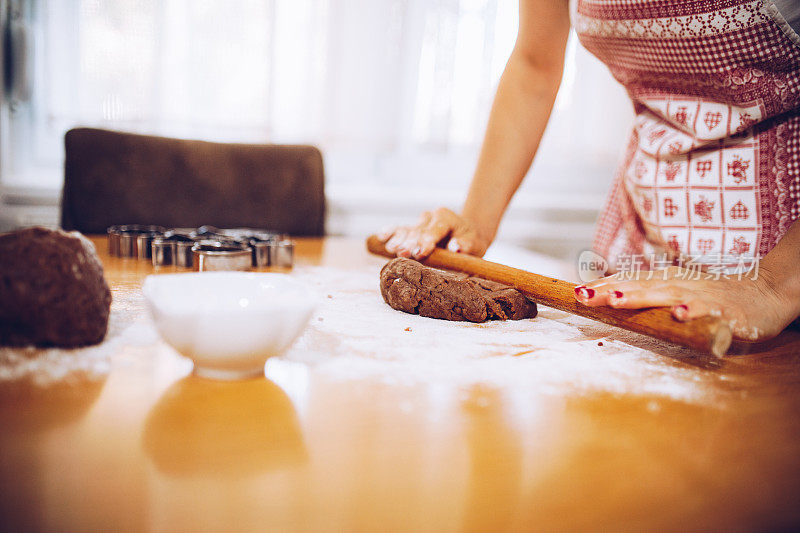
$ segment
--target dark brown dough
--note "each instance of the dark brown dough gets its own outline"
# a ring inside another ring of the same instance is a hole
[[[508,319],[516,320],[535,317],[537,313],[537,306],[517,290],[499,283],[469,276],[463,273],[457,273],[430,268],[410,259],[396,258],[387,263],[380,272],[380,287],[383,298],[394,309],[427,317],[456,321],[482,322],[493,319],[503,320]]]
[[[111,300],[111,293],[103,275],[103,269],[92,243],[77,232],[54,231],[36,227],[0,235],[0,345],[13,346],[44,346],[73,347],[100,343],[106,334]]]

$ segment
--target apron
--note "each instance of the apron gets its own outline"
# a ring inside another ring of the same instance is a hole
[[[631,263],[630,257],[663,254],[669,264],[691,261],[705,265],[736,266],[770,252],[800,213],[800,39],[769,0],[572,0],[572,22],[582,45],[606,64],[615,78],[625,87],[633,102],[635,117],[629,143],[597,227],[594,248],[608,260],[613,271]]]

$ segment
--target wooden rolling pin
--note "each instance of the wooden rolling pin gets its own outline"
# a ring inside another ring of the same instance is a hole
[[[715,317],[704,317],[685,322],[675,321],[668,308],[619,309],[606,306],[588,307],[578,302],[573,295],[576,284],[491,262],[467,254],[451,252],[437,247],[430,256],[421,262],[426,266],[463,272],[473,276],[498,282],[516,288],[536,303],[639,333],[681,345],[720,357],[724,356],[730,346],[732,339],[730,328],[724,321]],[[367,238],[367,248],[371,253],[388,257],[395,257],[385,249],[384,243],[375,236]]]

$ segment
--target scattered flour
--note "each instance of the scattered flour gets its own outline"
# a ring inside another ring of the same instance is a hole
[[[478,384],[558,395],[603,392],[667,397],[685,401],[700,401],[720,392],[721,377],[713,371],[714,361],[695,361],[688,351],[541,306],[538,318],[530,320],[471,324],[428,319],[393,310],[382,301],[378,288],[378,273],[381,263],[377,260],[358,270],[323,267],[296,267],[293,274],[320,295],[320,305],[304,333],[282,359],[302,363],[331,378],[346,380],[375,379],[400,385],[426,383],[467,387]],[[73,379],[101,379],[109,373],[114,356],[125,346],[158,345],[158,337],[139,291],[126,290],[123,296],[115,293],[107,339],[100,345],[78,349],[0,348],[0,381],[28,379],[41,386]]]
[[[28,379],[38,386],[45,387],[56,382],[68,382],[74,380],[87,381],[96,381],[106,376],[110,369],[109,361],[118,345],[116,339],[91,347],[66,350],[57,348],[41,349],[32,347],[22,348],[14,348],[4,347],[0,348],[0,382]]]
[[[689,401],[698,401],[707,396],[719,381],[718,374],[680,360],[693,358],[690,352],[542,306],[538,318],[522,321],[491,322],[480,324],[441,321],[395,311],[383,302],[378,290],[378,274],[375,268],[356,271],[310,267],[296,270],[295,275],[319,293],[321,304],[305,332],[283,358],[312,365],[316,370],[343,379],[376,378],[395,383],[437,382],[464,386],[484,384],[500,387],[521,387],[552,394],[603,392],[662,396]],[[717,362],[705,360],[705,366],[713,366]]]
[[[127,291],[122,297],[114,293],[109,320],[108,332],[104,341],[97,345],[73,349],[24,347],[0,347],[0,382],[26,380],[37,386],[46,387],[55,383],[83,382],[104,379],[110,371],[112,358],[124,345],[138,345],[157,342],[158,336],[148,321],[141,320],[144,309],[143,297],[139,293]]]

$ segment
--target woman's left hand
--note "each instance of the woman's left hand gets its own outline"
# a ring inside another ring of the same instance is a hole
[[[602,278],[575,288],[576,300],[588,306],[606,306],[631,309],[654,307],[670,307],[675,320],[684,321],[709,315],[718,316],[729,322],[735,339],[753,342],[774,337],[790,323],[795,302],[789,301],[772,287],[769,273],[764,272],[752,277],[742,275],[740,280],[736,275],[715,277],[703,272],[692,271],[678,267],[670,267],[664,270],[638,273],[638,279],[627,280],[617,275]]]

